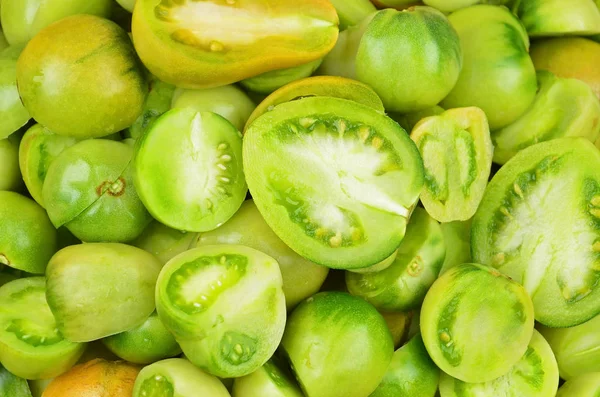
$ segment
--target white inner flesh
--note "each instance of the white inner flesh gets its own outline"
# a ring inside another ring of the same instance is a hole
[[[294,36],[300,39],[307,30],[332,26],[331,22],[304,16],[296,16],[292,15],[282,16],[271,15],[268,9],[257,7],[253,9],[217,4],[207,1],[187,1],[185,5],[175,7],[170,10],[170,18],[176,21],[176,28],[188,30],[200,40],[212,41],[227,45],[248,45],[265,38],[273,36]]]
[[[556,282],[560,278],[565,284],[563,291],[576,292],[586,288],[582,274],[590,272],[588,266],[592,260],[592,246],[597,236],[587,224],[585,215],[580,213],[577,203],[570,204],[569,197],[576,197],[580,194],[572,181],[577,178],[564,177],[550,179],[542,176],[533,188],[527,191],[520,202],[510,210],[512,219],[506,223],[505,227],[498,231],[497,249],[507,254],[520,249],[520,258],[514,263],[507,262],[505,267],[499,267],[524,285],[533,298],[545,277],[550,276],[547,282]]]

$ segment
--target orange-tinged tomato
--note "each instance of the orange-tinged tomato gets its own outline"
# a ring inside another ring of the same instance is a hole
[[[109,361],[102,359],[95,359],[86,363],[75,366],[69,371],[53,380],[48,386],[41,397],[131,397],[133,392],[133,386],[141,367],[121,361]]]

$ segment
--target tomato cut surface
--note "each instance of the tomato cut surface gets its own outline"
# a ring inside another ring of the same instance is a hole
[[[407,221],[424,182],[422,160],[416,147],[404,130],[394,121],[371,108],[348,100],[327,97],[303,98],[279,105],[253,122],[246,132],[243,148],[244,168],[248,185],[258,208],[268,224],[285,243],[298,253],[315,262],[333,268],[353,269],[370,266],[390,256],[398,246],[404,235]]]

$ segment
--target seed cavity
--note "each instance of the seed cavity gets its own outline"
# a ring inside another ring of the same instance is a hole
[[[222,358],[229,363],[233,365],[240,365],[245,363],[252,359],[256,352],[257,346],[257,341],[246,334],[232,331],[229,331],[225,333],[220,342],[220,350]]]
[[[422,263],[422,259],[420,256],[416,256],[412,262],[411,262],[407,268],[407,272],[410,276],[415,277],[417,276],[423,271],[424,267]]]

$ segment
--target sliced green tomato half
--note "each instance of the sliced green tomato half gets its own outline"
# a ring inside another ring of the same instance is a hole
[[[473,220],[471,239],[471,247],[474,260],[494,267],[523,285],[533,299],[536,320],[550,327],[570,327],[584,322],[600,312],[600,173],[600,153],[594,145],[584,138],[562,138],[537,144],[521,151],[501,168],[488,185],[480,206]]]
[[[296,252],[316,263],[332,268],[351,269],[371,266],[389,257],[402,241],[409,215],[423,185],[423,165],[417,148],[403,129],[391,119],[373,109],[349,100],[327,97],[302,98],[279,105],[256,120],[248,129],[244,139],[244,168],[251,193],[258,208],[265,220],[277,235]]]
[[[0,361],[4,367],[17,376],[27,379],[45,379],[55,377],[70,369],[77,361],[85,349],[85,344],[69,342],[59,333],[56,322],[46,301],[45,292],[45,277],[30,277],[9,282],[0,288]]]
[[[177,230],[200,232],[215,229],[230,218],[242,204],[247,192],[247,188],[242,167],[242,146],[241,135],[230,122],[215,113],[207,112],[198,112],[189,108],[171,109],[154,122],[144,136],[137,142],[134,163],[134,182],[141,200],[153,216],[162,223]]]
[[[137,378],[134,386],[133,397],[194,397],[198,396],[215,397],[229,397],[229,393],[223,384],[215,377],[204,372],[185,359],[177,358],[160,361],[145,367],[140,372]]]
[[[156,306],[159,317],[167,329],[174,334],[186,357],[197,366],[216,376],[230,378],[247,375],[260,367],[273,355],[282,337],[286,319],[286,308],[282,285],[282,277],[277,262],[266,254],[251,248],[239,245],[211,245],[189,250],[171,259],[162,269],[156,288]]]
[[[415,141],[423,158],[425,173],[425,184],[421,196],[421,200],[428,213],[435,219],[441,222],[464,221],[470,219],[476,211],[488,181],[492,163],[493,147],[486,115],[481,109],[474,107],[449,110],[440,115],[426,118],[416,124],[410,136]]]
[[[548,343],[538,331],[534,330],[533,335],[526,352],[508,373],[492,381],[481,383],[466,383],[441,372],[440,385],[440,397],[471,397],[492,396],[515,397],[555,397],[558,389],[559,377],[557,363],[551,348]]]

